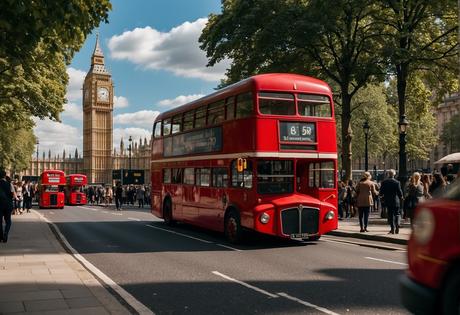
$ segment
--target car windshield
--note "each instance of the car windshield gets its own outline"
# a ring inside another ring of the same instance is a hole
[[[447,186],[447,190],[442,196],[443,198],[453,200],[460,201],[460,179],[456,179],[453,183]]]
[[[257,171],[258,193],[263,194],[274,194],[293,193],[293,180],[294,176],[293,169],[293,161],[289,160],[259,160],[257,163]]]

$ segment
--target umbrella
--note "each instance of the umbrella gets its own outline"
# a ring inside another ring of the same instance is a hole
[[[453,153],[446,156],[435,162],[435,164],[439,164],[456,163],[460,163],[460,152],[456,152],[458,153]]]

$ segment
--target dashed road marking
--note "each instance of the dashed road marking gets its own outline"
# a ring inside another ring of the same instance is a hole
[[[194,237],[181,233],[180,233],[166,229],[161,228],[147,224],[146,226],[152,228],[160,230],[174,234],[178,235],[192,239],[205,243],[211,244],[214,242],[209,241]]]
[[[269,292],[249,284],[230,277],[217,271],[212,271],[213,274],[221,277],[225,279],[239,284],[253,290],[268,296],[272,298],[278,298],[279,296],[275,294],[273,294]]]
[[[381,259],[370,257],[363,257],[370,260],[373,260],[383,262],[395,264],[407,266],[408,265],[407,263],[403,263],[389,260]]]
[[[236,251],[242,251],[242,250],[229,246],[221,244],[216,243],[216,245],[224,248],[230,249]]]
[[[326,314],[333,315],[338,315],[338,313],[336,313],[330,310],[302,300],[291,296],[285,293],[281,292],[280,293],[276,293],[280,296],[285,298],[303,305],[309,307],[313,308]]]
[[[136,218],[129,217],[126,219],[130,220],[135,221],[141,221],[141,220]]]

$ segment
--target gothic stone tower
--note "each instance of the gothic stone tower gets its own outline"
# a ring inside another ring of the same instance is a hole
[[[88,177],[88,182],[93,183],[111,183],[112,179],[112,167],[113,125],[113,84],[110,73],[106,69],[104,63],[104,56],[99,44],[99,40],[97,35],[95,48],[91,60],[91,67],[86,76],[83,86],[83,149],[84,171]]]

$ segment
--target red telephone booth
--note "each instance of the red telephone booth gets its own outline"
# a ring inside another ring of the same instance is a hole
[[[67,183],[65,193],[66,191],[66,204],[71,205],[83,205],[87,204],[87,198],[84,189],[87,184],[87,179],[86,175],[80,174],[71,174],[67,176]]]
[[[58,208],[62,209],[64,206],[64,190],[66,183],[65,172],[58,170],[46,170],[40,175],[39,188],[39,208]]]

